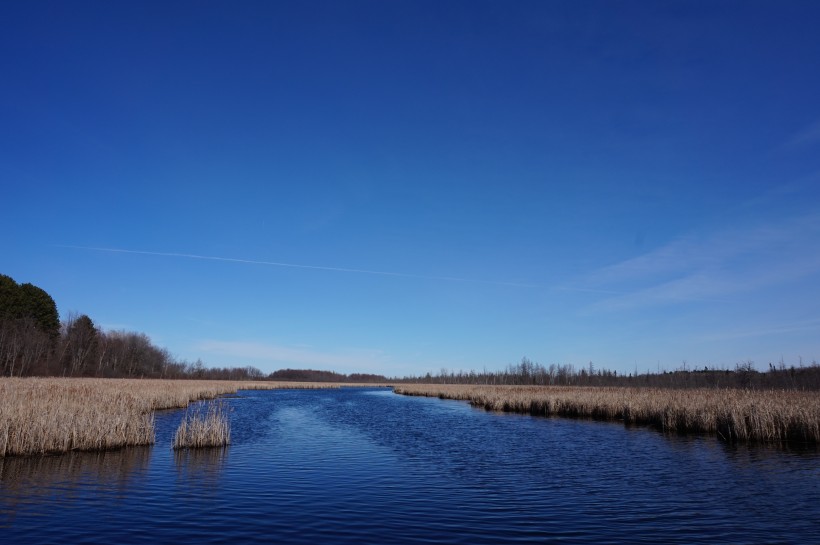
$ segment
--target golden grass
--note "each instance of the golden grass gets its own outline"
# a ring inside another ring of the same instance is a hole
[[[548,416],[552,415],[610,420],[621,420],[628,424],[648,425],[667,432],[686,433],[713,433],[727,440],[775,442],[782,441],[802,441],[816,443],[820,440],[820,395],[816,392],[762,390],[758,391],[743,390],[693,389],[687,390],[592,387],[532,386],[425,385],[415,384],[395,387],[398,394],[428,396],[469,401],[474,406],[486,409]]]
[[[174,449],[194,448],[227,446],[230,442],[230,422],[225,407],[220,403],[209,403],[205,409],[200,405],[193,409],[188,409],[175,434],[173,446]]]
[[[153,410],[188,407],[189,402],[210,399],[242,389],[321,388],[343,386],[339,384],[309,383],[129,379],[33,378],[0,378],[0,456],[59,453],[80,450],[103,450],[128,446],[153,444],[155,440]]]

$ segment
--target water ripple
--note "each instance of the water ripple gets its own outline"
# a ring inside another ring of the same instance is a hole
[[[386,390],[346,389],[310,391],[255,391],[225,400],[230,409],[233,443],[227,449],[175,452],[170,449],[173,432],[184,411],[158,413],[156,446],[103,453],[0,460],[0,537],[4,543],[372,543],[748,543],[820,543],[815,520],[820,520],[820,458],[816,450],[797,452],[766,447],[728,446],[710,438],[675,437],[615,424],[488,413],[459,402],[397,396]]]

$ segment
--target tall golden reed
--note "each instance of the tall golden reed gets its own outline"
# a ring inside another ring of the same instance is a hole
[[[396,387],[395,393],[465,400],[474,406],[486,409],[548,416],[552,415],[610,420],[621,420],[628,424],[648,425],[664,431],[679,433],[713,433],[727,440],[774,442],[781,441],[801,441],[813,443],[820,441],[820,395],[816,392],[762,390],[758,391],[730,389],[665,389],[600,387],[442,385],[413,384]]]
[[[212,447],[227,446],[230,442],[230,422],[225,407],[220,403],[209,403],[204,411],[201,405],[193,409],[189,408],[176,431],[173,445],[173,449]]]

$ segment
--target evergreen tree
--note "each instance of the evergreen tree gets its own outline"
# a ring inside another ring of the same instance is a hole
[[[56,305],[52,297],[44,290],[30,283],[19,285],[19,290],[21,294],[22,310],[25,317],[33,318],[38,328],[53,338],[59,337],[60,327],[60,323],[59,316]]]
[[[0,320],[7,319],[15,319],[21,317],[22,312],[21,295],[18,284],[10,277],[5,275],[0,274]]]
[[[60,326],[59,316],[56,305],[52,297],[44,290],[30,283],[19,285],[10,277],[6,275],[0,275],[0,319],[15,320],[30,318],[34,320],[37,328],[53,337],[59,336]]]

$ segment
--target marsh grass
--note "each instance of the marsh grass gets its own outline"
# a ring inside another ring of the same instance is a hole
[[[173,448],[177,449],[211,447],[223,447],[230,444],[230,425],[227,410],[222,403],[208,403],[205,408],[201,405],[188,409],[175,434]]]
[[[135,379],[35,378],[5,378],[0,378],[0,456],[50,454],[74,451],[105,450],[138,445],[149,445],[155,442],[154,419],[153,412],[157,410],[186,408],[191,402],[212,399],[225,394],[236,393],[238,389],[322,388],[343,386],[339,384],[311,383]]]
[[[439,385],[414,384],[395,387],[398,394],[428,396],[469,401],[474,406],[496,411],[503,411],[548,416],[552,415],[622,421],[626,424],[647,425],[666,432],[714,434],[727,441],[749,441],[772,442],[795,441],[810,443],[820,443],[820,397],[814,392],[775,390],[703,389],[664,389],[603,387]]]

